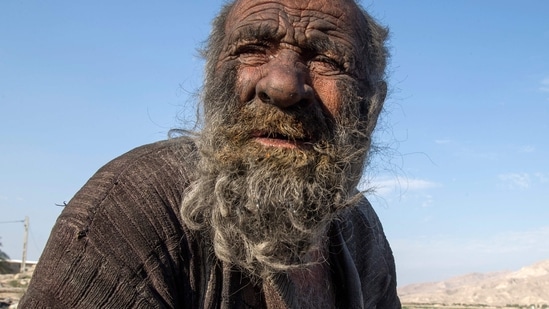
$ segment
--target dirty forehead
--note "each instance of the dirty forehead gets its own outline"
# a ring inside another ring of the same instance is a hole
[[[273,40],[301,47],[306,46],[316,41],[323,41],[327,43],[334,43],[340,47],[344,47],[350,51],[355,49],[359,20],[364,18],[354,0],[249,0],[240,0],[235,3],[228,16],[225,27],[226,39],[231,43],[256,39],[263,40]]]

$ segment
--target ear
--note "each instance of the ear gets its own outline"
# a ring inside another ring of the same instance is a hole
[[[375,94],[370,98],[367,115],[368,122],[367,127],[368,134],[372,133],[377,123],[378,118],[383,108],[383,105],[386,98],[387,92],[387,83],[384,81],[380,81],[377,85]]]

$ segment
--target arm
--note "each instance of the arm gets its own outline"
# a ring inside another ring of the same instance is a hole
[[[179,207],[182,191],[188,180],[182,154],[187,146],[172,140],[138,148],[114,160],[98,171],[75,196],[66,207],[56,222],[27,292],[21,301],[20,308],[171,308],[180,305],[183,300],[191,298],[192,291],[188,267],[190,258],[188,240],[190,236],[182,226],[179,217]]]

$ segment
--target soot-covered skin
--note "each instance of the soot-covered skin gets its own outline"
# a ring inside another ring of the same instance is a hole
[[[358,63],[357,53],[361,45],[357,33],[359,26],[364,18],[353,1],[267,1],[243,0],[237,2],[229,14],[225,28],[226,37],[223,43],[223,50],[219,58],[217,67],[220,71],[226,68],[236,68],[236,93],[241,104],[272,104],[282,109],[301,108],[320,108],[327,117],[332,118],[339,114],[343,96],[340,85],[360,82],[364,77],[364,72],[357,71]],[[280,147],[295,147],[294,142],[275,138],[260,137],[256,141],[267,146]]]

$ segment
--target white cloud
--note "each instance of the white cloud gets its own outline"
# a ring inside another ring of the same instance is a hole
[[[539,173],[535,173],[534,176],[540,181],[538,182],[545,183],[549,182],[549,177],[542,173],[538,172]]]
[[[433,201],[433,196],[429,194],[428,194],[423,197],[425,198],[421,205],[422,208],[428,208],[432,206],[434,199]],[[432,218],[429,218],[429,222],[430,220]]]
[[[409,179],[406,183],[408,191],[409,190],[423,190],[432,188],[440,186],[438,184],[430,181],[419,179]]]
[[[480,242],[478,245],[479,248],[483,248],[484,253],[485,252],[496,254],[503,253],[514,253],[518,254],[528,252],[544,252],[549,253],[549,226],[523,231],[514,231],[498,234],[488,241]]]
[[[524,190],[529,188],[531,184],[531,178],[529,174],[527,173],[508,173],[506,174],[501,174],[500,173],[499,178],[507,188],[512,189],[519,189]]]
[[[549,77],[548,77],[544,79],[539,83],[541,84],[539,90],[543,92],[549,92]]]
[[[426,190],[442,186],[440,184],[430,181],[421,179],[400,177],[396,177],[388,178],[388,177],[377,179],[365,184],[368,187],[373,188],[377,195],[386,196],[393,193],[397,193],[401,194],[408,193],[412,191],[419,191]],[[429,198],[432,200],[432,197]]]
[[[535,152],[536,148],[534,146],[530,145],[528,145],[521,147],[519,150],[519,152],[524,153],[531,153]]]
[[[501,174],[497,176],[501,182],[500,184],[504,189],[521,190],[531,189],[530,188],[536,185],[542,184],[549,183],[549,175],[540,172],[534,173],[511,173]]]

